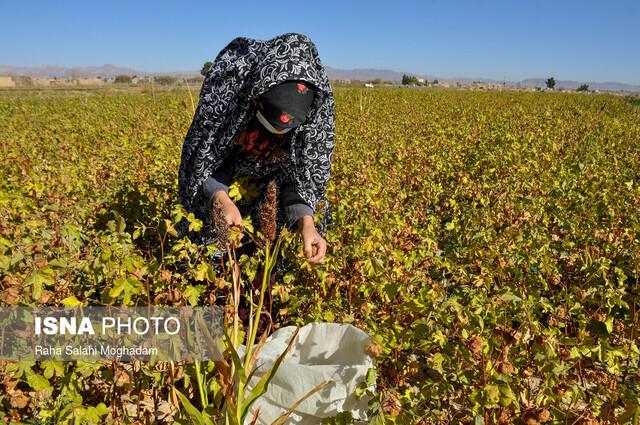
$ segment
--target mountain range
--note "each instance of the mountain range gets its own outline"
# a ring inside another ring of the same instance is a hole
[[[72,67],[66,67],[55,65],[43,65],[35,67],[19,67],[0,64],[0,75],[24,76],[48,78],[75,78],[100,77],[111,78],[119,75],[138,76],[148,76],[169,75],[188,78],[200,75],[200,71],[177,71],[158,73],[151,73],[123,67],[118,67],[113,65],[107,64],[100,66]]]
[[[77,78],[101,76],[107,78],[123,75],[135,76],[170,75],[178,77],[187,78],[198,76],[201,72],[194,70],[189,70],[158,73],[150,73],[128,68],[106,64],[101,66],[73,67],[66,67],[55,65],[44,65],[36,67],[19,67],[7,65],[0,65],[0,75],[27,76],[33,77],[66,78],[73,77]],[[429,81],[437,79],[441,81],[453,81],[463,83],[483,82],[481,83],[503,84],[509,87],[545,87],[546,78],[531,78],[518,81],[502,81],[493,79],[460,77],[446,78],[429,75],[419,75],[384,69],[340,69],[326,66],[325,69],[330,79],[335,80],[358,80],[365,81],[379,79],[383,81],[400,82],[404,74],[424,78]],[[616,82],[586,82],[567,80],[556,80],[556,88],[575,89],[584,84],[588,84],[590,90],[640,92],[640,85],[635,85]]]

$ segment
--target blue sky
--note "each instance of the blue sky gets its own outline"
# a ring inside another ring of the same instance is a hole
[[[70,0],[62,2],[21,0],[3,2],[0,32],[0,64],[22,66],[49,64],[76,66],[111,64],[151,72],[199,69],[204,61],[212,59],[236,35],[264,39],[287,32],[305,33],[315,42],[324,65],[340,68],[380,68],[425,75],[519,80],[530,77],[548,77],[586,81],[613,81],[640,84],[640,3],[633,0],[581,1],[574,0],[448,1],[443,0],[366,2],[345,0],[256,2],[248,1],[121,1],[83,2]]]

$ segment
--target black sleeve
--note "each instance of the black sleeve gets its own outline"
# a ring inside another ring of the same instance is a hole
[[[300,218],[306,215],[313,216],[314,212],[312,208],[301,198],[297,192],[294,184],[289,180],[285,180],[282,185],[280,197],[284,210],[288,227],[292,227]]]
[[[221,190],[227,193],[232,182],[232,171],[231,164],[226,159],[215,172],[204,181],[203,186],[203,190],[210,204],[214,193]]]

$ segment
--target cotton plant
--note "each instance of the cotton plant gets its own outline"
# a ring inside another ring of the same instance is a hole
[[[264,313],[265,294],[283,242],[291,235],[285,227],[277,236],[275,221],[277,192],[276,184],[272,181],[267,187],[267,192],[258,215],[259,231],[255,232],[248,219],[242,230],[226,225],[214,203],[212,218],[212,225],[220,242],[224,244],[232,282],[230,304],[226,310],[225,322],[230,325],[225,327],[223,339],[221,344],[210,333],[204,321],[198,321],[198,326],[212,352],[220,352],[219,360],[214,361],[214,368],[224,401],[223,409],[217,423],[228,425],[255,424],[259,420],[260,410],[256,409],[251,416],[252,406],[266,392],[270,382],[293,345],[298,333],[298,328],[293,334],[286,348],[266,372],[258,380],[252,379],[260,366],[258,359],[260,352],[267,340],[268,331],[257,337],[260,318]],[[248,329],[245,336],[239,315],[240,297],[240,290],[243,283],[240,262],[236,255],[236,250],[245,234],[261,247],[259,254],[263,256],[261,266],[262,272],[257,304],[253,302],[253,293],[247,294],[250,300]],[[207,389],[213,376],[208,376],[204,367],[197,360],[194,364],[197,384],[202,410],[198,410],[184,394],[177,393],[189,422],[205,425],[214,424],[216,415],[211,407]],[[323,381],[292,406],[273,423],[283,425],[301,402],[330,383],[329,381]],[[246,336],[246,345],[241,344]]]

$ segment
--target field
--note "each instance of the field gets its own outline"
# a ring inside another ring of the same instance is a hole
[[[444,91],[336,88],[336,149],[328,193],[335,223],[328,233],[329,255],[323,267],[296,267],[272,288],[281,303],[273,313],[278,326],[316,321],[350,322],[376,336],[378,394],[370,408],[377,423],[582,423],[638,423],[640,398],[638,299],[640,263],[640,115],[620,96],[548,93]],[[0,91],[0,151],[2,155],[0,190],[0,264],[2,305],[91,304],[207,304],[221,283],[207,268],[206,259],[172,235],[177,203],[177,173],[182,142],[191,121],[193,106],[188,92],[24,92]],[[0,418],[6,422],[23,420],[32,423],[145,423],[150,420],[186,420],[183,412],[175,413],[174,389],[185,394],[200,408],[193,365],[85,363],[19,362],[0,366]],[[303,262],[294,244],[284,252],[301,266]],[[220,401],[219,387],[213,380],[208,387],[212,400]]]

